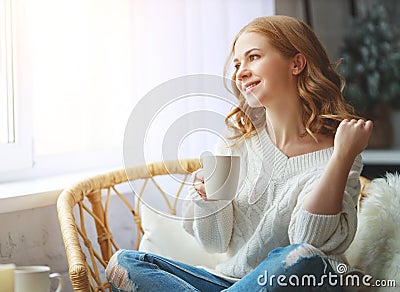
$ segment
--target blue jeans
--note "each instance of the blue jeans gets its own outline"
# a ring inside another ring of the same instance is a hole
[[[343,291],[338,285],[333,286],[328,280],[329,275],[336,275],[328,261],[317,254],[311,252],[314,248],[305,244],[297,244],[273,250],[255,269],[236,283],[232,283],[203,269],[168,259],[157,255],[131,250],[120,250],[112,257],[106,270],[106,274],[114,292],[119,291],[203,291],[207,292],[220,291],[234,292],[259,291]]]

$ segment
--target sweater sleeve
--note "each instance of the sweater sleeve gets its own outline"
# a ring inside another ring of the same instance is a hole
[[[198,194],[193,186],[188,186],[188,194],[182,207],[184,219],[182,223],[184,230],[193,236],[194,236],[201,246],[203,246],[208,252],[226,252],[231,239],[233,227],[233,209],[232,202],[224,201],[204,201]],[[218,155],[231,155],[231,149],[226,148],[225,144],[221,143],[218,143],[215,148],[214,152]]]
[[[194,236],[201,246],[203,246],[208,252],[226,252],[232,235],[233,225],[233,208],[231,202],[223,201],[205,201],[199,197],[194,187],[190,187],[189,193],[188,197],[183,206],[183,210],[185,218],[183,222],[183,228],[190,234]]]
[[[359,179],[362,168],[361,156],[359,155],[355,160],[349,174],[344,193],[342,211],[334,215],[323,215],[311,213],[303,209],[303,201],[315,185],[322,172],[307,183],[299,194],[297,203],[292,214],[289,226],[289,239],[291,244],[305,242],[318,248],[327,255],[332,254],[342,254],[349,246],[354,238],[357,226],[357,217],[356,204],[360,189],[360,184]]]

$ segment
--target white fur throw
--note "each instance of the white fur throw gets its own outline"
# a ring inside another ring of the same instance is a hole
[[[400,284],[400,175],[387,173],[386,178],[381,178],[372,180],[366,191],[368,197],[363,199],[358,219],[358,228],[353,243],[346,252],[350,265],[361,270],[379,280],[396,280],[396,287],[391,288],[387,287],[374,290],[377,291],[398,291]]]

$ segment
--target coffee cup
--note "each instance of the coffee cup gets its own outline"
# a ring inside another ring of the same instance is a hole
[[[207,199],[214,200],[232,200],[236,195],[239,177],[240,169],[240,156],[207,155],[202,156],[202,166],[204,174],[204,181]]]
[[[63,288],[63,280],[62,276],[58,273],[50,273],[50,268],[47,266],[17,266],[15,270],[14,277],[14,286],[15,292],[27,292],[25,291],[34,292],[50,292],[50,284],[52,279],[58,279],[58,286],[55,292],[61,292]]]

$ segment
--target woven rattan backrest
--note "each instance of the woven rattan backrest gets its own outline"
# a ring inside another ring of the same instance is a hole
[[[359,197],[358,196],[357,210],[360,211],[361,205],[362,199],[368,196],[367,193],[367,187],[369,186],[370,182],[371,181],[367,178],[362,176],[360,178],[360,183],[361,185]]]
[[[113,171],[84,180],[65,190],[60,195],[57,202],[57,210],[68,262],[70,280],[75,291],[112,291],[104,276],[104,269],[113,253],[120,248],[119,244],[110,227],[110,204],[111,198],[119,198],[121,203],[132,216],[132,225],[136,225],[135,236],[136,249],[138,248],[143,231],[141,226],[140,209],[140,204],[143,200],[142,196],[150,184],[159,191],[160,199],[164,201],[168,213],[175,215],[177,206],[177,201],[190,174],[201,166],[197,159],[187,159],[189,160],[170,161],[159,163],[153,163],[146,166],[135,167],[126,170],[122,169]],[[163,187],[157,183],[157,177],[164,176],[169,176],[173,174],[179,174],[183,177],[179,182],[173,198],[167,195]],[[131,197],[127,197],[125,192],[121,192],[119,188],[129,181],[131,182],[141,180],[141,186],[138,192],[135,187],[136,194],[131,190]],[[90,228],[94,230],[92,233]]]

